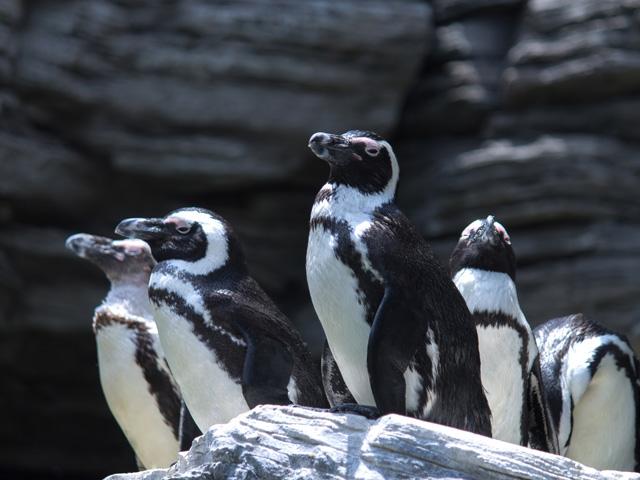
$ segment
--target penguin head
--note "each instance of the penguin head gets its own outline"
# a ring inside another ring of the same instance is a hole
[[[356,188],[364,193],[378,193],[389,189],[394,195],[399,173],[398,164],[391,145],[375,133],[357,130],[352,130],[340,135],[318,132],[311,136],[308,146],[316,156],[330,164],[330,182]]]
[[[138,238],[147,242],[151,248],[153,255],[158,262],[171,261],[182,261],[181,266],[192,274],[206,274],[216,270],[225,265],[230,259],[240,263],[244,262],[239,242],[230,226],[223,218],[208,210],[199,208],[190,207],[176,210],[161,218],[130,218],[119,223],[115,230],[117,234],[132,238]]]
[[[516,261],[510,238],[506,229],[490,215],[485,219],[475,220],[464,229],[450,259],[450,266],[452,275],[464,268],[471,268],[508,274],[515,282],[516,266]]]
[[[80,257],[88,260],[102,269],[109,279],[113,281],[118,280],[129,281],[138,279],[146,283],[155,264],[149,245],[143,241],[135,239],[115,240],[105,237],[81,233],[69,237],[65,243],[66,247]]]

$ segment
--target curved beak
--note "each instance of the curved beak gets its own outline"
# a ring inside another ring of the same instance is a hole
[[[122,236],[130,238],[137,238],[143,240],[150,240],[162,238],[168,236],[170,233],[167,226],[161,218],[130,218],[122,221],[115,227],[115,233]]]
[[[308,146],[316,156],[332,164],[343,165],[347,163],[351,157],[351,145],[348,139],[341,135],[330,134],[322,132],[317,132],[310,137]]]
[[[65,247],[72,251],[77,255],[84,258],[90,253],[96,253],[110,248],[112,239],[105,237],[82,233],[81,233],[70,236],[65,240]]]
[[[499,236],[497,230],[494,228],[495,218],[493,215],[489,215],[484,221],[483,219],[482,225],[478,231],[478,236],[479,240],[484,242],[488,242],[492,244],[496,244],[499,240]]]

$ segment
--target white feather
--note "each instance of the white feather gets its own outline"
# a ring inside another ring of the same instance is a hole
[[[142,370],[135,360],[136,355],[135,332],[122,324],[113,323],[99,329],[96,334],[99,370],[101,385],[110,409],[139,459],[146,468],[166,468],[176,461],[179,450],[179,445],[170,426],[165,421],[157,406],[157,401],[150,392]],[[159,368],[164,368],[162,361],[163,355],[155,332],[151,331],[155,348],[159,355]],[[149,323],[140,318],[140,322]]]
[[[623,370],[618,368],[612,354],[605,354],[593,378],[585,386],[585,375],[579,361],[570,355],[570,365],[567,370],[568,375],[574,374],[569,381],[572,391],[582,392],[578,399],[574,398],[573,427],[570,444],[566,452],[567,457],[600,470],[619,470],[632,471],[635,466],[635,447],[636,409],[632,382],[628,378]],[[578,350],[582,349],[578,343]]]
[[[244,398],[240,382],[233,379],[221,365],[215,353],[211,350],[195,335],[192,325],[188,320],[177,314],[167,305],[161,304],[155,310],[155,317],[162,345],[172,372],[179,385],[186,404],[200,430],[204,432],[213,424],[225,423],[239,414],[250,410]]]
[[[527,408],[524,399],[525,381],[520,363],[520,354],[523,346],[521,337],[515,329],[501,326],[484,326],[476,324],[481,365],[481,379],[492,414],[492,437],[498,439],[517,444],[525,444],[527,438],[522,438],[521,422],[523,408]],[[512,318],[527,332],[528,340],[527,376],[530,372],[538,352],[531,329],[519,305],[515,284],[507,274],[503,273],[470,268],[465,268],[457,272],[453,280],[472,313],[490,312],[501,313]]]

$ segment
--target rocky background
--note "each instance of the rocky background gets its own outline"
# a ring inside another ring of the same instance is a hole
[[[511,234],[519,263],[518,285],[524,311],[532,323],[578,311],[627,334],[638,348],[640,341],[640,0],[431,0],[234,0],[0,0],[0,426],[0,476],[10,478],[90,478],[135,468],[131,452],[107,410],[98,383],[95,349],[90,324],[92,311],[108,288],[100,273],[63,249],[66,236],[79,231],[110,235],[116,222],[127,216],[160,215],[180,206],[197,205],[214,209],[234,223],[245,244],[252,271],[317,349],[322,335],[308,298],[304,270],[308,214],[315,193],[326,177],[326,166],[307,151],[306,141],[312,132],[366,128],[391,137],[402,167],[399,201],[445,263],[461,229],[475,218],[495,213]]]

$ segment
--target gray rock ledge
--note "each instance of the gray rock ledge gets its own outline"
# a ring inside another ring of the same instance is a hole
[[[214,426],[204,435],[195,440],[190,451],[182,453],[177,463],[169,470],[154,470],[109,476],[107,480],[212,479],[340,479],[344,478],[365,479],[412,478],[499,479],[531,478],[566,479],[640,479],[640,474],[596,470],[567,459],[494,440],[459,430],[396,415],[390,415],[373,422],[353,415],[341,415],[299,407],[260,406],[234,419],[227,424]]]

